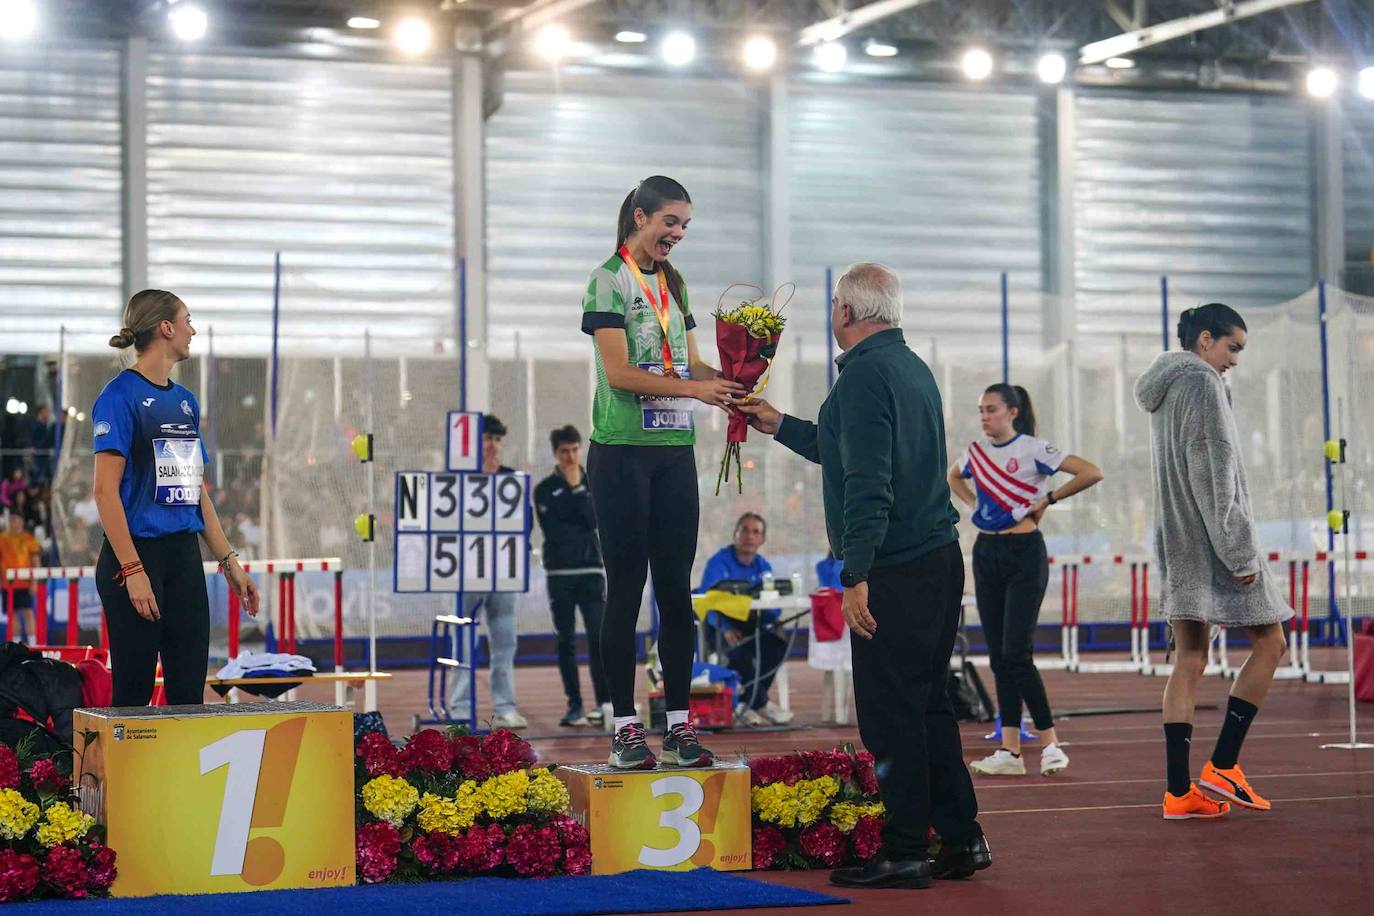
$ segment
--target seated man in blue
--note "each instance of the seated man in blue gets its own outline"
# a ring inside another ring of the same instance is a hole
[[[736,717],[744,725],[784,724],[792,720],[792,713],[769,701],[769,692],[778,669],[785,659],[788,643],[772,627],[780,615],[780,610],[759,611],[754,622],[736,621],[713,610],[707,613],[708,641],[710,645],[713,634],[725,649],[729,667],[740,676],[740,692],[737,698]],[[759,552],[766,539],[766,522],[762,516],[749,512],[741,516],[735,526],[732,544],[715,553],[706,564],[698,591],[702,593],[723,580],[745,580],[758,585],[772,571],[771,565]]]

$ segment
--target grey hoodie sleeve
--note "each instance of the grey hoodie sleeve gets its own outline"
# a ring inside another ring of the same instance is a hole
[[[1186,459],[1190,489],[1202,518],[1214,552],[1230,573],[1237,578],[1257,574],[1261,567],[1259,547],[1255,537],[1255,530],[1238,488],[1237,457],[1231,443],[1220,439],[1202,438],[1189,441],[1186,446]]]

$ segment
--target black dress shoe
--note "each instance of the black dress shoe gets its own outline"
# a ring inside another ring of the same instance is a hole
[[[832,871],[829,878],[831,884],[843,887],[874,889],[898,888],[907,889],[928,889],[932,884],[930,863],[923,858],[909,859],[890,859],[880,854],[863,866],[839,869]]]
[[[992,859],[989,846],[985,836],[980,835],[973,838],[963,840],[943,841],[939,852],[930,860],[932,876],[937,879],[965,879],[971,877],[975,871],[985,869],[991,865]]]

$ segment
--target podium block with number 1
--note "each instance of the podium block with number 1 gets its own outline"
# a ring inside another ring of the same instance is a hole
[[[352,711],[307,701],[75,710],[74,727],[83,809],[98,808],[118,859],[114,896],[185,894],[352,885],[355,879]]]

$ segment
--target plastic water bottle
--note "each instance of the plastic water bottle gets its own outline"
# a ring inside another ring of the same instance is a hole
[[[774,575],[771,571],[765,571],[762,576],[761,591],[765,593],[770,593],[776,591]]]

